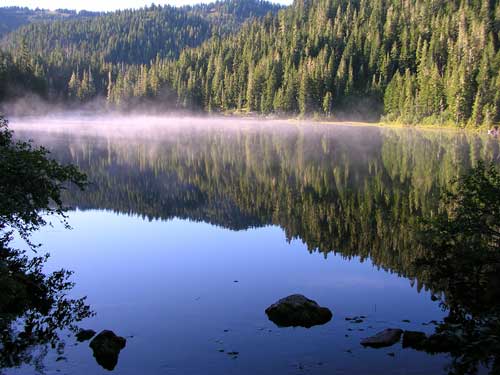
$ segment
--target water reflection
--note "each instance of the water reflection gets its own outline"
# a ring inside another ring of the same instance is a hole
[[[61,337],[61,330],[77,331],[77,322],[92,316],[91,308],[85,303],[85,298],[73,299],[66,295],[74,285],[68,280],[72,272],[61,270],[46,275],[42,269],[47,257],[27,257],[24,252],[17,251],[7,246],[6,237],[0,239],[0,369],[18,367],[22,365],[29,364],[42,371],[44,358],[50,348],[56,350],[58,354],[63,355],[65,342]]]
[[[346,258],[359,257],[361,261],[370,259],[379,267],[407,278],[419,288],[426,288],[445,299],[447,290],[433,272],[418,266],[418,262],[426,253],[416,239],[413,229],[418,217],[431,215],[437,210],[441,193],[450,187],[449,181],[476,164],[479,159],[498,161],[500,153],[497,139],[447,132],[341,127],[297,127],[281,125],[271,129],[264,127],[208,129],[199,126],[188,129],[159,130],[153,134],[106,134],[98,130],[79,133],[67,131],[32,133],[18,129],[18,136],[32,138],[50,148],[58,160],[76,164],[88,175],[93,184],[86,192],[68,191],[66,197],[70,204],[80,209],[104,209],[126,214],[137,214],[152,220],[178,218],[200,221],[235,230],[239,230],[273,224],[282,228],[288,240],[299,239],[305,243],[310,252],[341,255]]]
[[[436,211],[441,192],[450,187],[450,181],[477,163],[478,159],[500,160],[499,144],[495,140],[457,133],[342,127],[311,129],[279,126],[277,130],[261,129],[210,129],[170,130],[152,137],[99,136],[63,134],[35,137],[39,142],[47,145],[59,161],[75,163],[90,176],[93,185],[85,192],[69,191],[66,197],[69,203],[81,209],[104,209],[156,219],[180,218],[205,222],[235,230],[274,224],[281,227],[289,240],[298,238],[305,242],[311,252],[339,253],[346,257],[359,256],[363,259],[370,257],[380,267],[405,276],[414,276],[410,265],[419,253],[410,228],[416,218]],[[30,135],[18,131],[19,136],[26,137]]]

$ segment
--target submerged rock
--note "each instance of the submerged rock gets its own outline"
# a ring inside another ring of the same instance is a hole
[[[96,358],[97,363],[107,370],[112,371],[117,364],[120,351],[126,346],[126,339],[118,336],[113,332],[108,330],[104,330],[97,335],[89,344],[90,348],[92,348],[94,357]]]
[[[370,347],[375,348],[379,348],[391,346],[395,344],[400,341],[403,331],[400,329],[389,328],[377,333],[376,335],[366,338],[361,341],[361,345]]]
[[[277,325],[281,327],[300,326],[309,328],[315,325],[321,325],[330,321],[333,315],[329,309],[324,307],[319,306],[317,302],[309,299],[302,295],[296,294],[282,299],[267,308],[265,311],[269,319]]]
[[[424,348],[427,338],[426,334],[424,332],[414,331],[404,331],[403,336],[402,343],[402,347],[405,348],[410,348],[418,350],[422,350]]]
[[[91,329],[85,330],[86,329],[82,329],[75,335],[78,342],[83,342],[89,340],[93,337],[94,337],[96,333],[95,331]]]

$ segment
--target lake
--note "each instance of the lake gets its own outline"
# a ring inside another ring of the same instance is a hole
[[[128,339],[113,374],[446,374],[454,359],[450,354],[431,355],[397,345],[380,349],[364,348],[359,341],[388,327],[433,333],[437,323],[448,315],[439,302],[447,297],[433,278],[414,267],[421,251],[412,229],[419,217],[432,215],[438,209],[441,194],[450,187],[450,182],[482,159],[499,161],[500,151],[498,140],[459,132],[319,124],[315,123],[221,119],[132,117],[114,118],[84,118],[16,119],[10,121],[18,139],[31,139],[47,147],[59,162],[77,164],[89,177],[91,184],[83,193],[71,187],[64,194],[69,211],[70,231],[57,223],[34,234],[34,240],[43,243],[43,250],[51,253],[46,271],[62,268],[73,270],[74,296],[85,296],[96,315],[80,323],[82,328],[109,329]],[[36,354],[20,368],[2,370],[7,374],[101,374],[109,373],[97,364],[87,343],[77,344],[72,335],[63,334],[64,352],[41,348],[32,349]],[[333,311],[333,319],[329,323],[308,328],[280,328],[267,318],[264,309],[281,298],[294,293],[301,293]],[[361,324],[345,319],[365,315]]]

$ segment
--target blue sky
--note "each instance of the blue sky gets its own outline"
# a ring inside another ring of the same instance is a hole
[[[61,8],[81,10],[83,9],[105,11],[128,8],[136,8],[151,4],[153,2],[160,4],[167,4],[182,6],[180,5],[193,4],[203,2],[212,2],[205,0],[164,0],[158,1],[146,0],[78,0],[74,1],[62,0],[1,0],[1,6],[25,6],[31,8],[38,8],[54,9]],[[275,0],[272,2],[283,3],[281,4],[291,3],[291,0]]]

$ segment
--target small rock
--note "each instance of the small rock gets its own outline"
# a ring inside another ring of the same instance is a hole
[[[232,356],[238,356],[239,354],[239,352],[233,351],[232,352],[228,352],[227,355]]]
[[[391,346],[400,341],[403,331],[400,329],[389,328],[382,331],[373,336],[366,338],[361,341],[361,345],[370,347],[375,348],[379,348]]]
[[[406,323],[410,323],[411,321],[407,319],[403,319],[402,322]]]
[[[422,350],[424,347],[427,337],[425,333],[424,332],[412,331],[404,331],[403,336],[402,343],[402,347],[405,348],[412,348],[418,350]]]
[[[391,353],[387,353],[388,356],[395,357],[395,353],[393,352],[389,352]]]
[[[58,356],[60,357],[57,357],[56,362],[62,361],[66,360],[66,357],[62,356]]]
[[[108,330],[104,330],[97,335],[89,344],[90,348],[92,348],[94,357],[96,358],[97,363],[107,370],[112,371],[116,366],[120,352],[126,345],[126,339],[118,336],[113,332]]]
[[[82,329],[75,335],[78,342],[83,342],[89,340],[93,337],[94,337],[96,333],[94,330],[90,329],[86,330]]]
[[[298,326],[309,328],[316,325],[321,325],[330,321],[333,315],[329,309],[318,305],[315,301],[309,299],[302,295],[294,294],[282,299],[267,308],[265,311],[269,319],[277,325],[281,327]]]

